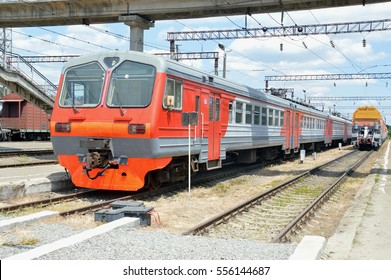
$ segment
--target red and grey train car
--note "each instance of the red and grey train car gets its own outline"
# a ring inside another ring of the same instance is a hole
[[[51,139],[60,163],[70,172],[73,183],[80,187],[113,190],[137,190],[145,186],[157,187],[160,183],[185,179],[188,166],[188,127],[182,123],[182,113],[196,112],[198,116],[196,125],[191,127],[191,172],[220,168],[224,160],[232,159],[241,162],[253,162],[259,159],[270,159],[282,154],[294,153],[303,148],[313,148],[351,140],[351,122],[319,111],[312,108],[216,77],[177,62],[138,52],[106,52],[73,59],[64,66],[61,77],[51,120]]]
[[[0,99],[0,119],[1,129],[8,132],[3,134],[2,140],[48,140],[50,136],[50,115],[43,110],[27,101],[22,97],[15,93],[11,93],[4,96]]]

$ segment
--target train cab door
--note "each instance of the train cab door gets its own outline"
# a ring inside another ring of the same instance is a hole
[[[203,92],[203,104],[202,109],[203,113],[207,120],[206,125],[207,123],[208,148],[208,155],[207,168],[208,170],[222,167],[221,166],[220,152],[221,144],[221,117],[220,113],[221,103],[221,98],[220,94],[211,92]]]

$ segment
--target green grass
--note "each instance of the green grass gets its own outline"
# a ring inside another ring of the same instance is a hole
[[[302,185],[302,186],[295,188],[293,193],[295,194],[293,195],[319,195],[324,189],[325,188],[321,186],[317,186],[311,187],[306,185]]]
[[[10,246],[14,247],[19,246],[30,246],[38,244],[40,241],[40,240],[34,237],[24,237],[18,242],[7,242],[3,243],[3,246]]]

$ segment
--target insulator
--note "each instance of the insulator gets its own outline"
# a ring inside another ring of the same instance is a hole
[[[306,44],[304,43],[306,42],[302,42],[303,46],[307,49],[308,48]]]
[[[365,48],[366,46],[366,39],[363,39],[362,42],[363,47]]]
[[[284,44],[280,43],[280,51],[283,51],[283,45]]]
[[[334,44],[333,40],[330,40],[330,43],[333,48],[335,48],[335,44]]]

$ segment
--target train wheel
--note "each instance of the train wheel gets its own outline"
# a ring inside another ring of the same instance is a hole
[[[147,176],[147,182],[146,186],[151,190],[156,190],[160,188],[162,184],[161,180],[160,182],[158,175],[153,172],[149,172]]]

